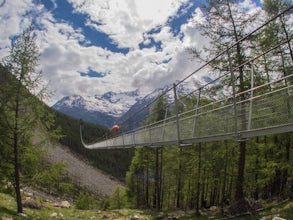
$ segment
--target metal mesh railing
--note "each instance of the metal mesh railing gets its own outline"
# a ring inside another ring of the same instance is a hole
[[[199,68],[190,75],[168,89],[139,112],[150,110],[155,101],[165,95],[168,100],[168,106],[161,106],[165,113],[165,118],[153,123],[149,123],[136,129],[127,131],[115,137],[109,138],[93,144],[86,144],[82,141],[84,146],[89,149],[118,148],[142,146],[156,146],[177,144],[178,145],[191,144],[197,142],[227,140],[233,139],[241,141],[258,136],[293,131],[293,117],[292,113],[293,101],[293,60],[288,59],[286,72],[273,68],[265,73],[263,73],[264,69],[259,68],[255,74],[254,63],[258,61],[265,55],[270,56],[274,56],[274,62],[279,59],[278,55],[280,48],[287,49],[283,46],[291,43],[293,36],[290,36],[281,42],[277,42],[264,52],[260,53],[256,53],[240,65],[233,68],[231,62],[229,55],[237,43],[244,40],[261,29],[270,22],[277,18],[276,16],[228,48],[213,59]],[[182,96],[177,94],[177,90],[182,83],[192,75],[201,71],[210,71],[209,65],[221,56],[229,62],[229,67],[225,67],[223,71],[217,70],[218,75],[215,79],[205,85],[201,86],[190,93]],[[239,83],[240,74],[245,74],[248,79],[243,90],[244,85],[240,88]],[[192,107],[186,107],[186,100],[195,100]],[[137,120],[134,113],[129,120],[133,121]],[[221,85],[221,90],[217,89],[217,85]],[[289,12],[289,8],[281,13]],[[255,78],[259,78],[263,78],[256,82]],[[241,67],[243,72],[237,72]],[[235,87],[238,86],[238,94]]]
[[[286,130],[286,125],[289,132],[293,127],[292,109],[293,105],[293,86],[284,86],[273,91],[262,94],[236,103],[237,118],[235,115],[234,106],[231,98],[213,103],[213,109],[211,104],[200,107],[200,111],[197,109],[179,115],[180,138],[177,137],[177,122],[175,117],[168,121],[162,121],[154,125],[143,127],[135,131],[125,134],[100,142],[88,146],[88,148],[109,148],[143,146],[157,146],[166,144],[189,143],[193,143],[199,141],[205,141],[229,139],[237,139],[241,140],[243,132],[246,138],[278,132],[281,128]],[[248,96],[252,91],[248,91],[241,94]],[[259,87],[253,91],[257,94],[257,90],[263,89],[263,87]],[[293,75],[285,78],[293,78]],[[276,82],[271,83],[272,87]]]

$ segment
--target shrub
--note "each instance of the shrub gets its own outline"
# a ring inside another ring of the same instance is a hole
[[[94,197],[87,193],[81,193],[78,197],[76,203],[76,207],[77,209],[86,210],[93,209],[95,207],[96,203],[95,199],[94,198]]]
[[[110,198],[110,208],[113,209],[120,209],[125,207],[126,205],[126,194],[125,189],[119,186],[115,186],[117,187],[115,188],[113,193]]]

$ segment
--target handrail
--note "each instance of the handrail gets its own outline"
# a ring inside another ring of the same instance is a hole
[[[196,106],[191,109],[180,113],[178,110],[180,99],[177,100],[176,88],[180,84],[209,65],[214,61],[225,54],[236,45],[261,29],[271,22],[279,16],[291,10],[292,6],[275,16],[236,42],[232,43],[227,49],[221,52],[212,59],[198,68],[186,77],[167,89],[147,105],[137,111],[131,116],[125,119],[122,124],[127,122],[130,118],[151,107],[157,100],[173,90],[174,103],[169,103],[166,109],[170,108],[173,104],[177,114],[167,117],[162,120],[139,127],[110,138],[91,144],[86,144],[83,139],[82,134],[82,122],[80,126],[80,135],[83,146],[90,149],[109,149],[134,147],[147,145],[152,146],[169,145],[173,144],[182,145],[203,141],[226,140],[241,140],[261,135],[272,134],[293,131],[293,118],[291,114],[293,103],[293,78],[293,74],[288,75],[264,82],[260,85],[254,85],[253,76],[251,72],[251,88],[237,92],[230,89],[223,97],[218,100],[211,100],[208,104],[202,105],[198,102]],[[243,62],[243,63],[235,67],[230,64],[229,72],[222,74],[211,81],[182,97],[183,98],[196,94],[204,94],[218,82],[228,77],[230,73],[241,67],[247,66],[251,68],[251,63],[292,40],[293,36],[289,36],[287,39],[272,46],[268,49]],[[228,81],[226,87],[230,86]],[[232,84],[236,83],[232,79]],[[268,91],[266,87],[270,88]]]

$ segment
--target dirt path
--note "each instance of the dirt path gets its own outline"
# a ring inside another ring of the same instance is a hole
[[[72,153],[68,147],[59,145],[60,146],[54,146],[50,143],[47,147],[48,154],[48,158],[50,162],[55,163],[61,162],[65,164],[68,175],[76,181],[82,187],[86,188],[91,192],[96,195],[105,196],[109,196],[117,185],[122,185],[122,183],[110,176],[105,174],[100,170],[96,168],[91,165],[86,161],[82,160],[77,156]]]

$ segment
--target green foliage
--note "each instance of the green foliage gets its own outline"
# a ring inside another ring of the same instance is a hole
[[[83,147],[80,140],[80,121],[64,114],[59,112],[53,112],[56,116],[55,124],[56,128],[59,127],[62,131],[63,136],[60,140],[61,143],[69,147],[72,151],[77,153],[81,155],[90,160],[93,165],[102,170],[112,175],[121,180],[123,180],[131,162],[133,154],[133,149],[126,149],[104,150],[90,150]],[[110,130],[102,126],[97,125],[83,122],[83,135],[85,143],[90,143],[95,142],[100,140],[107,135],[110,135]]]
[[[58,191],[63,195],[70,196],[74,196],[74,184],[72,183],[68,180],[68,182],[64,182],[66,181],[62,179],[62,183],[61,181],[58,186]]]
[[[23,182],[26,183],[31,184],[31,182],[34,178],[35,175],[38,175],[43,172],[47,170],[47,166],[45,162],[45,155],[46,153],[43,148],[42,148],[38,146],[32,146],[28,148],[27,148],[23,155],[21,159],[21,164],[22,164],[21,168],[21,172],[23,176]]]
[[[264,0],[263,5],[263,7],[268,14],[271,15],[276,15],[292,5],[292,2],[289,0]]]
[[[95,199],[90,194],[86,193],[80,193],[80,194],[77,199],[76,204],[75,204],[77,209],[85,210],[89,210],[95,208],[97,204]]]
[[[38,64],[39,56],[38,48],[35,42],[35,36],[32,27],[28,27],[23,33],[19,35],[13,43],[8,56],[3,59],[3,64],[4,68],[1,67],[1,91],[0,95],[1,102],[0,106],[1,106],[0,130],[4,130],[3,137],[1,145],[4,147],[5,164],[13,163],[13,177],[8,175],[9,180],[13,182],[15,189],[18,212],[23,212],[22,206],[20,188],[20,177],[21,163],[25,153],[32,145],[32,137],[34,132],[40,124],[40,120],[45,114],[44,104],[39,101],[44,99],[48,94],[45,86],[43,85],[41,72],[36,72],[36,68]],[[12,157],[6,153],[9,151],[13,152]],[[7,148],[11,148],[14,150],[7,150]]]
[[[6,194],[0,193],[0,215],[2,219],[6,219],[29,220],[34,220],[39,219],[37,220],[60,219],[73,219],[78,220],[78,219],[82,220],[89,219],[95,220],[108,219],[132,219],[137,215],[140,219],[149,220],[154,219],[157,213],[152,214],[148,212],[144,213],[143,211],[137,210],[125,209],[109,211],[97,211],[96,209],[90,210],[84,210],[76,209],[73,205],[71,208],[65,209],[66,208],[61,209],[57,207],[54,207],[54,203],[49,201],[41,201],[44,206],[42,209],[34,209],[24,208],[27,215],[26,217],[16,216],[17,212],[14,204],[14,200],[11,196]],[[57,214],[57,217],[52,217],[53,212]],[[33,198],[37,201],[41,199],[38,198]]]
[[[148,118],[146,119],[146,123],[148,124],[160,121],[165,119],[167,111],[168,101],[166,96],[164,96],[160,95],[156,101],[152,106],[150,110]]]
[[[124,208],[126,207],[126,203],[127,199],[126,198],[126,194],[125,189],[119,186],[116,186],[109,200],[111,210],[112,209],[119,209]]]
[[[33,182],[34,183],[40,186],[45,188],[50,192],[54,192],[54,190],[59,188],[59,184],[65,168],[65,165],[60,163],[56,163],[58,164],[51,165],[47,164],[42,172],[35,174],[32,180]]]
[[[104,210],[109,210],[110,208],[110,201],[109,197],[105,197],[105,199],[104,197],[100,203],[99,202],[99,207],[100,209],[106,211]]]
[[[6,93],[6,83],[7,79],[11,76],[5,67],[1,64],[0,65],[0,113],[1,111],[0,118],[0,180],[3,181],[7,179],[8,176],[11,181],[11,178],[13,174],[13,155],[12,140],[9,135],[7,127],[9,118],[12,117],[12,113],[6,111],[7,107],[7,103],[9,99],[9,94]]]

